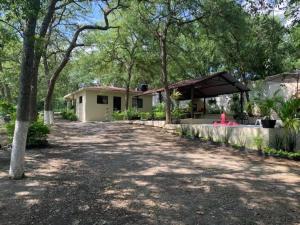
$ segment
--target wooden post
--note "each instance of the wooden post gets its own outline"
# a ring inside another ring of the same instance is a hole
[[[191,93],[190,91],[191,97],[191,107],[192,105],[191,110],[191,118],[193,118],[194,114],[193,115],[194,110],[193,112],[193,107],[194,93],[194,86],[191,87]]]
[[[241,114],[245,111],[243,110],[244,108],[244,95],[243,97],[244,92],[241,92],[240,95],[240,102],[241,112],[240,110]]]
[[[158,92],[159,96],[159,103],[162,103],[162,93],[160,92]]]
[[[203,113],[205,116],[206,112],[206,98],[204,98],[204,102]]]

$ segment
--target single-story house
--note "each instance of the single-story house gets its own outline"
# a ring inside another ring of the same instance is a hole
[[[275,75],[267,77],[265,81],[265,88],[268,96],[273,96],[275,92],[279,91],[279,94],[286,98],[287,99],[292,97],[293,96],[299,98],[300,98],[300,71],[297,71],[293,72],[288,72]]]
[[[121,111],[125,110],[125,103],[126,89],[117,87],[97,86],[92,87],[84,87],[63,97],[64,99],[72,103],[75,108],[76,114],[79,120],[83,122],[94,121],[107,121],[112,119],[112,113],[115,111]],[[145,112],[151,112],[152,108],[152,94],[143,94],[143,91],[130,90],[129,95],[129,107],[138,109],[138,111]]]

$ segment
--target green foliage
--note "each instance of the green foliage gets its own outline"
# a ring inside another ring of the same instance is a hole
[[[141,120],[151,120],[152,118],[152,113],[146,112],[139,112],[139,116]]]
[[[262,137],[258,135],[259,136],[254,137],[253,140],[254,143],[258,150],[262,150],[262,149],[264,146],[264,141]]]
[[[115,111],[114,113],[113,111],[112,118],[112,119],[116,121],[120,120],[124,120],[125,116],[125,113],[123,112]]]
[[[176,119],[180,119],[184,116],[184,112],[183,109],[176,107],[178,108],[173,109],[172,114],[171,112],[172,118]]]
[[[254,102],[250,101],[249,100],[246,104],[246,108],[245,106],[247,114],[251,117],[252,115],[253,117],[254,106]]]
[[[27,141],[26,146],[29,147],[41,147],[46,146],[48,145],[47,136],[50,132],[50,130],[48,126],[44,125],[42,121],[40,120],[37,121],[32,123],[31,123],[29,127],[27,137]],[[11,122],[6,125],[7,134],[10,142],[12,142],[13,138],[14,131],[15,127],[15,123],[13,122]]]
[[[233,94],[233,96],[229,103],[230,107],[229,105],[230,109],[230,111],[233,115],[235,119],[236,118],[240,115],[241,111],[240,99],[239,94]]]
[[[300,99],[299,99],[292,97],[291,99],[278,101],[276,105],[275,110],[280,119],[282,120],[284,128],[285,128],[293,132],[298,133],[300,130],[299,110],[300,108]]]
[[[0,100],[0,116],[10,115],[14,113],[16,110],[15,106],[12,104],[4,100]]]
[[[287,151],[294,151],[294,150],[296,146],[297,139],[296,141],[297,135],[300,131],[300,122],[299,115],[300,103],[300,99],[298,99],[293,97],[287,100],[282,99],[277,101],[276,106],[274,108],[277,114],[281,120],[283,124],[283,126],[285,130],[283,144],[284,142],[284,149]]]
[[[264,148],[263,151],[265,154],[278,157],[289,159],[296,160],[300,160],[300,152],[289,152],[281,150],[278,150],[270,148]]]
[[[154,121],[155,120],[164,120],[166,116],[165,113],[166,112],[162,112],[158,111],[159,112],[153,112]]]
[[[139,112],[136,108],[130,108],[126,111],[124,111],[124,119],[129,120],[136,120],[140,119]]]
[[[161,104],[157,104],[153,109],[153,116],[154,120],[164,120],[166,116],[165,113],[165,104],[163,103],[159,103]]]
[[[73,121],[77,121],[78,119],[76,115],[73,111],[67,110],[63,111],[61,113],[62,118],[66,120]]]

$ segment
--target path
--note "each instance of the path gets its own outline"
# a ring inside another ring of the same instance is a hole
[[[171,224],[175,225],[188,224],[225,225],[229,224],[242,225],[252,224],[263,225],[290,225],[300,224],[300,166],[297,162],[275,159],[264,159],[224,147],[219,147],[185,139],[166,133],[158,128],[112,123],[70,123],[60,122],[55,126],[50,139],[52,147],[47,149],[27,150],[27,178],[20,181],[9,180],[6,176],[10,158],[7,153],[0,153],[0,225],[39,224],[67,225],[112,224]]]

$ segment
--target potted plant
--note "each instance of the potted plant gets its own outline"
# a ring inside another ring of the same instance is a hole
[[[276,124],[276,120],[271,118],[271,113],[273,109],[274,109],[276,104],[276,100],[269,98],[265,98],[267,99],[260,100],[257,105],[260,111],[260,115],[264,118],[261,119],[262,127],[265,128],[274,128]]]

